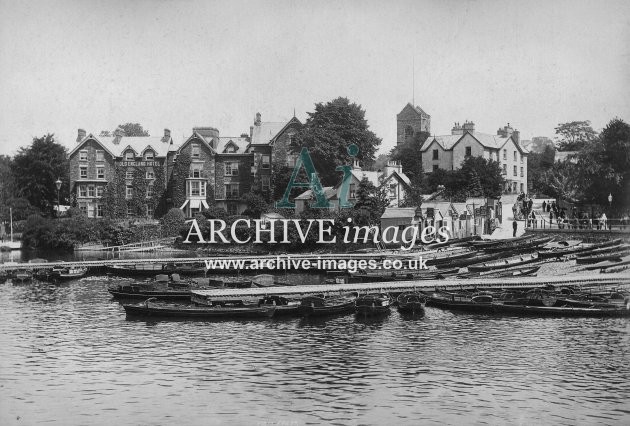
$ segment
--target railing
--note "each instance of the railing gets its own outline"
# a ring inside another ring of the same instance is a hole
[[[526,228],[531,229],[557,229],[580,230],[598,230],[603,231],[626,230],[630,231],[630,219],[618,218],[608,218],[604,220],[594,219],[579,219],[575,218],[558,220],[558,218],[549,219],[548,217],[538,216],[534,219],[530,218],[525,218],[526,222]]]

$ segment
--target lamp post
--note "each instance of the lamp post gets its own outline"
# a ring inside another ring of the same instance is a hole
[[[60,190],[62,183],[62,181],[58,178],[55,182],[56,187],[57,191],[57,217],[61,216],[60,215]]]

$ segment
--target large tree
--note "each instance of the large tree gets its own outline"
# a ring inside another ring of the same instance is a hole
[[[15,157],[11,165],[17,196],[26,198],[30,204],[38,208],[42,213],[52,214],[57,203],[57,191],[55,183],[57,179],[61,180],[60,200],[61,204],[65,204],[69,186],[69,171],[66,147],[55,142],[53,133],[46,136],[35,138],[30,146],[21,148]]]
[[[361,106],[351,102],[346,98],[341,97],[326,103],[319,103],[315,105],[315,111],[310,114],[298,135],[297,145],[308,148],[323,185],[330,186],[339,182],[341,174],[335,170],[337,166],[348,164],[352,161],[347,150],[350,145],[354,144],[359,147],[359,152],[356,158],[363,163],[364,167],[369,168],[374,160],[376,151],[381,141],[369,128],[364,111]]]
[[[372,225],[380,223],[380,219],[389,203],[384,185],[378,188],[365,177],[360,182],[358,186],[356,195],[357,199],[354,207],[355,211],[355,223],[359,225]]]
[[[504,184],[504,180],[500,164],[498,162],[480,157],[470,156],[464,160],[461,167],[458,171],[461,175],[460,180],[468,180],[468,185],[467,187],[471,195],[485,196],[483,197],[500,198]]]
[[[138,136],[143,137],[150,136],[148,131],[143,129],[142,125],[138,123],[134,123],[128,122],[129,123],[122,124],[117,127],[121,128],[125,132],[125,136]]]
[[[594,131],[591,126],[590,121],[576,121],[565,123],[560,123],[555,129],[556,135],[559,135],[556,138],[557,147],[559,151],[578,151],[582,149],[597,137],[597,132]]]

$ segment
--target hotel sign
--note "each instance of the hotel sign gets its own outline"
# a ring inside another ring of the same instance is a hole
[[[156,161],[122,161],[118,164],[123,167],[159,167],[160,163]]]

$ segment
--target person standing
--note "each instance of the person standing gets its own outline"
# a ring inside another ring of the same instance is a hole
[[[512,223],[513,231],[513,237],[516,237],[517,231],[517,229],[518,225],[516,220],[513,220],[513,225]]]
[[[542,207],[543,212],[545,212],[547,208],[547,204],[545,200],[544,202],[543,200]]]

